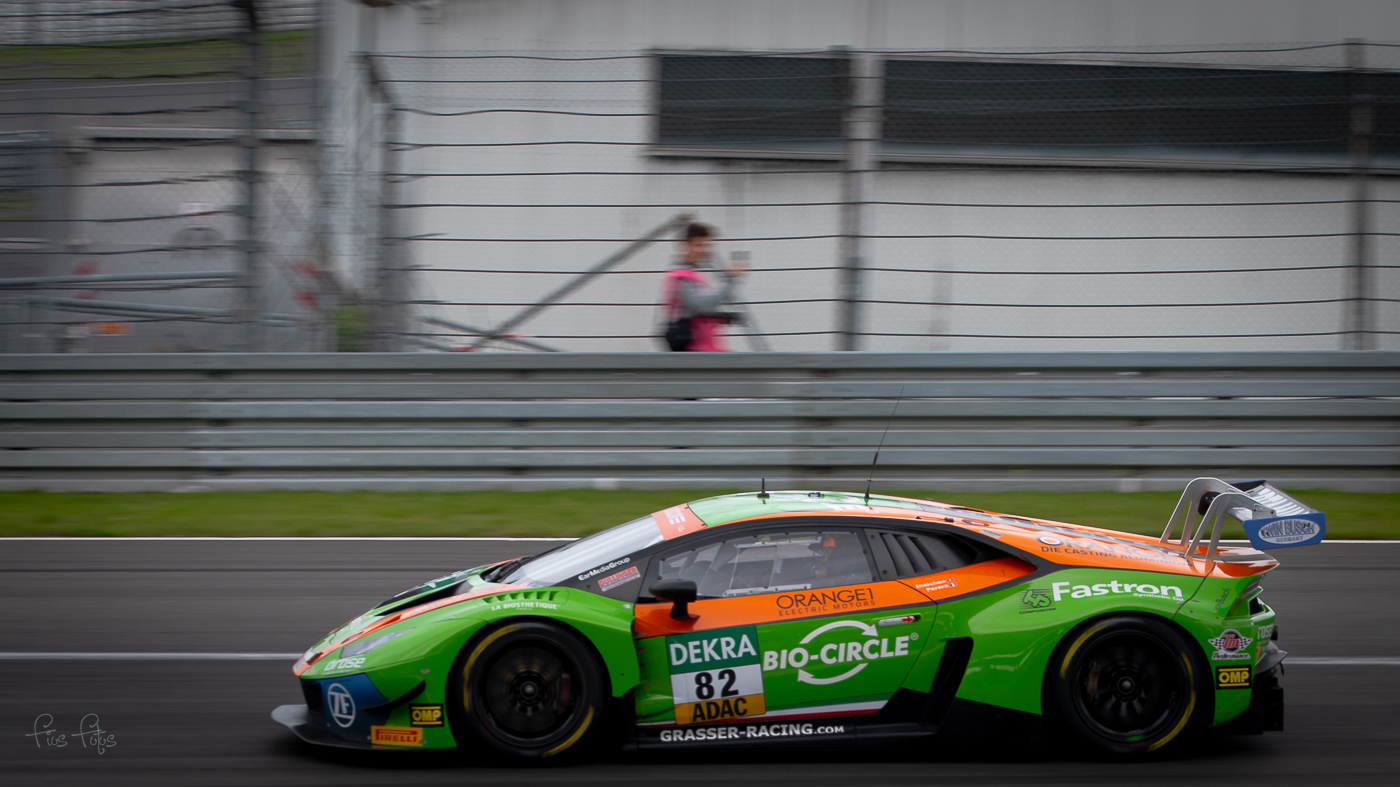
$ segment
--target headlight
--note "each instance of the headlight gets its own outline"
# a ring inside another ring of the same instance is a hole
[[[410,628],[355,642],[344,647],[342,651],[342,657],[352,657],[364,654],[412,630]]]

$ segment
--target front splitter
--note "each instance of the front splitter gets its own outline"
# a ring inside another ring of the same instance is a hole
[[[273,720],[287,727],[302,740],[311,744],[358,750],[404,750],[400,747],[374,746],[368,743],[362,743],[344,740],[322,726],[311,722],[309,708],[303,705],[283,705],[274,709],[271,714]]]

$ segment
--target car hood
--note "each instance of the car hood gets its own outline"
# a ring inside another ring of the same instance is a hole
[[[516,587],[487,581],[480,576],[499,563],[462,570],[436,578],[391,597],[334,629],[309,649],[297,662],[294,671],[298,675],[328,653],[368,634],[428,610],[476,598]]]

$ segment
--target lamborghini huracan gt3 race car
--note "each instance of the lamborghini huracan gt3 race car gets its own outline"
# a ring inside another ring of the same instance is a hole
[[[1283,696],[1275,612],[1260,600],[1262,578],[1279,564],[1260,550],[1317,543],[1325,530],[1324,516],[1262,481],[1234,484],[1199,478],[1188,486],[1160,539],[912,499],[798,491],[728,495],[676,506],[534,556],[460,571],[402,592],[331,632],[294,664],[306,704],[279,706],[272,716],[308,742],[355,748],[466,748],[524,758],[541,758],[619,743],[633,749],[725,747],[864,746],[1015,734],[1041,736],[1101,752],[1130,756],[1164,749],[1210,727],[1249,732],[1283,729]],[[1255,548],[1219,545],[1224,517],[1241,520]]]

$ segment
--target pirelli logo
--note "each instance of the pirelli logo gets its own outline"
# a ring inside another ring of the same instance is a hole
[[[411,714],[410,718],[412,727],[439,727],[444,725],[443,705],[439,704],[410,705]]]
[[[371,744],[376,745],[403,746],[421,746],[423,733],[422,729],[384,726],[371,726]]]
[[[1234,689],[1245,689],[1250,688],[1252,681],[1251,666],[1221,666],[1215,668],[1216,678],[1216,686],[1217,690]]]

